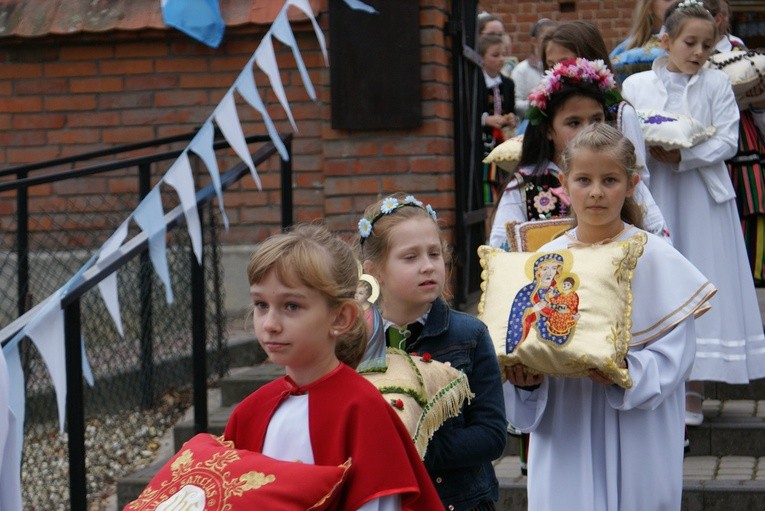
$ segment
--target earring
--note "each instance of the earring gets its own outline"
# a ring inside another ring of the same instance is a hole
[[[332,330],[331,333],[335,337],[339,335],[339,331],[337,330]]]

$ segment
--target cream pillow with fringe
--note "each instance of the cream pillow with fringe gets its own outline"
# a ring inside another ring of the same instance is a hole
[[[508,139],[496,146],[482,161],[487,164],[493,163],[508,172],[513,172],[517,166],[519,162],[521,154],[523,135],[519,135]]]
[[[622,388],[633,386],[628,371],[618,366],[626,356],[631,339],[632,274],[647,240],[646,233],[639,233],[628,240],[601,245],[549,252],[507,252],[486,246],[478,247],[482,269],[482,294],[478,308],[478,316],[487,324],[501,367],[522,363],[533,371],[554,376],[586,376],[589,369],[596,368]]]
[[[428,444],[433,435],[447,419],[458,416],[465,401],[469,401],[475,396],[471,393],[466,374],[447,364],[431,359],[429,354],[411,355],[399,349],[388,348],[386,356],[387,368],[384,372],[373,371],[360,373],[363,377],[369,381],[377,388],[396,411],[410,434],[420,456],[424,458]]]

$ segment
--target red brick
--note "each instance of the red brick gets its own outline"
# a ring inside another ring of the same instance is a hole
[[[41,130],[54,129],[58,129],[63,127],[65,123],[65,116],[61,114],[26,114],[22,115],[16,115],[13,120],[13,128],[19,130],[32,130],[36,129]]]
[[[46,63],[44,67],[45,75],[48,78],[65,77],[90,77],[97,76],[97,67],[95,62],[86,62],[58,62]]]
[[[100,141],[100,132],[96,130],[84,129],[69,129],[65,130],[55,130],[49,131],[47,135],[48,143],[53,144],[71,144],[96,143]]]
[[[236,75],[232,74],[217,74],[202,73],[198,74],[180,75],[179,88],[194,89],[207,88],[227,90],[233,85]]]
[[[73,78],[70,82],[70,90],[74,93],[90,93],[113,92],[123,91],[123,77],[108,77],[104,78],[100,77],[95,78]]]
[[[38,95],[57,94],[68,93],[68,81],[65,79],[56,79],[58,80],[46,79],[43,80],[36,79],[32,80],[19,80],[15,82],[14,89],[15,94],[20,95]]]
[[[327,178],[325,184],[325,192],[328,196],[341,195],[353,195],[361,193],[374,194],[379,192],[381,182],[379,177],[368,177],[354,177],[353,179],[341,178]]]
[[[103,132],[103,142],[113,144],[132,143],[150,140],[154,138],[153,128],[149,127],[122,127],[124,128],[105,129]]]
[[[155,99],[154,103],[156,107],[166,107],[200,105],[205,105],[209,104],[209,95],[207,91],[201,90],[181,90],[179,91],[159,91],[154,94]]]
[[[154,72],[154,68],[153,61],[141,59],[124,59],[122,60],[104,60],[99,63],[99,70],[101,75],[123,75],[146,74]]]
[[[153,105],[153,97],[155,95],[151,92],[121,92],[117,93],[109,93],[99,94],[98,99],[98,110],[104,110],[139,108],[145,108]]]
[[[68,114],[67,117],[66,125],[71,128],[88,127],[108,127],[120,125],[120,112],[106,112],[96,111],[94,112],[81,112]]]
[[[93,110],[96,106],[96,100],[94,95],[78,95],[76,96],[50,96],[44,98],[44,106],[47,111],[65,111],[88,110]]]
[[[60,57],[62,61],[97,61],[114,57],[114,46],[105,44],[99,45],[90,45],[77,45],[73,46],[67,45],[62,45],[60,49]]]
[[[193,73],[208,72],[210,71],[210,64],[208,60],[201,58],[167,58],[165,59],[159,59],[155,61],[156,72],[161,73],[172,73],[189,72]]]
[[[164,90],[178,88],[179,80],[177,76],[159,75],[161,76],[140,76],[142,77],[134,76],[125,77],[124,82],[124,90]]]
[[[41,78],[43,75],[43,66],[39,64],[12,63],[2,62],[2,74],[4,78],[11,78],[15,79],[26,78]]]
[[[168,55],[168,49],[166,45],[153,42],[140,43],[122,42],[119,44],[115,45],[114,57],[119,58],[155,57],[163,57]]]
[[[404,191],[416,193],[433,191],[436,190],[437,179],[433,176],[420,174],[406,174],[402,175],[384,176],[381,178],[382,188],[387,193],[392,193],[398,191]]]
[[[15,113],[36,112],[41,110],[42,106],[42,100],[38,97],[25,97],[21,98],[15,97],[17,98],[0,98],[0,112],[11,113]]]

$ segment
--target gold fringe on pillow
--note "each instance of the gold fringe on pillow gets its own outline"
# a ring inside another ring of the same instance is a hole
[[[413,438],[415,445],[420,456],[424,459],[428,443],[435,433],[446,420],[457,416],[461,413],[463,404],[467,401],[468,405],[475,396],[471,391],[466,373],[461,373],[459,377],[437,392],[423,408],[423,412],[418,422]]]

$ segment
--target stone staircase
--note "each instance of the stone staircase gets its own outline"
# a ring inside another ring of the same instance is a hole
[[[684,465],[683,511],[738,510],[765,510],[765,379],[745,386],[707,383],[704,406],[705,422],[699,427],[690,428],[691,448]],[[265,363],[247,367],[235,368],[220,383],[220,406],[210,406],[209,433],[221,434],[231,411],[238,402],[261,385],[284,373],[282,368]],[[521,475],[517,451],[517,439],[509,438],[508,447],[503,457],[496,461],[495,468],[500,484],[500,498],[497,511],[526,510],[526,478]],[[169,456],[158,461],[155,465],[120,480],[117,487],[118,510],[122,508],[139,494],[154,474],[167,460]],[[176,426],[173,433],[175,453],[193,434],[193,423],[185,420]]]

